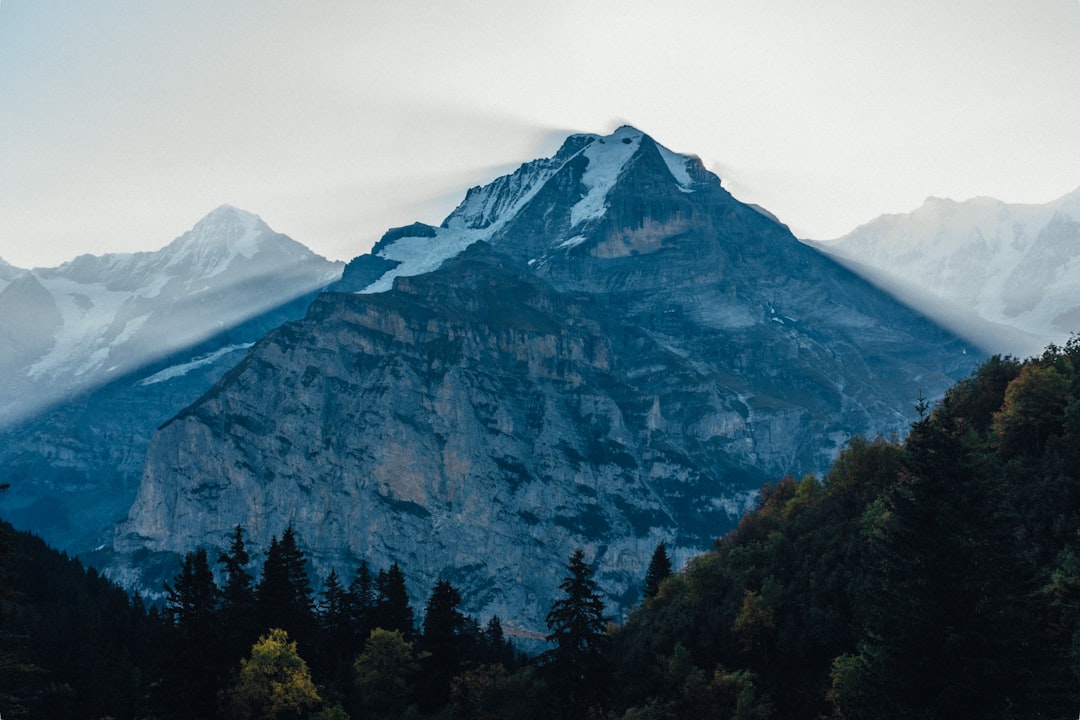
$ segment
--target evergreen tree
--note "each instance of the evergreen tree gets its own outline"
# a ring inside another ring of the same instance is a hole
[[[406,641],[411,641],[415,633],[414,612],[410,604],[403,572],[395,561],[387,571],[380,571],[376,578],[376,599],[373,617],[373,625],[382,629],[400,632]]]
[[[218,617],[219,592],[210,569],[205,548],[185,554],[181,571],[174,579],[172,584],[165,583],[166,601],[166,615],[174,626],[173,638],[169,652],[172,661],[171,672],[161,688],[164,706],[185,707],[192,718],[212,717],[215,710],[218,677],[225,663],[220,651]]]
[[[857,717],[873,708],[878,717],[1011,718],[1012,708],[1025,705],[1026,681],[1018,668],[1032,668],[1038,653],[1028,646],[1037,633],[1031,615],[1023,611],[1023,599],[1035,595],[1030,570],[1022,552],[1020,524],[1005,500],[1000,474],[987,455],[976,452],[977,441],[969,426],[947,401],[926,419],[915,424],[905,444],[908,471],[869,512],[866,521],[869,544],[867,559],[877,585],[868,600],[867,623],[859,653],[840,659],[834,669],[833,697],[844,716]]]
[[[497,615],[492,615],[480,636],[480,643],[479,664],[501,664],[508,670],[513,670],[517,664],[516,652],[514,646],[505,636],[500,620]]]
[[[554,688],[562,697],[567,717],[583,717],[590,711],[602,707],[606,697],[607,671],[605,659],[606,642],[604,608],[591,568],[584,560],[584,550],[578,549],[571,554],[567,567],[569,573],[560,584],[563,596],[554,602],[546,618],[550,634],[545,638],[556,646],[545,655]]]
[[[224,639],[229,654],[238,657],[255,641],[258,631],[255,621],[255,595],[253,587],[253,578],[246,568],[251,560],[245,545],[243,528],[237,524],[231,537],[229,551],[219,554],[218,563],[224,565],[224,583],[221,590],[221,611]]]
[[[172,585],[165,584],[167,613],[182,635],[199,643],[209,640],[214,635],[220,594],[209,566],[205,548],[185,554],[181,571],[174,579]]]
[[[354,655],[353,648],[349,593],[340,582],[336,570],[332,569],[325,582],[320,597],[318,616],[322,638],[319,653],[317,657],[319,661],[317,669],[333,673],[339,682],[346,682]]]
[[[257,602],[263,627],[278,627],[287,631],[303,649],[314,639],[315,626],[311,585],[307,575],[305,558],[297,546],[294,532],[291,526],[283,534],[280,542],[273,536],[263,568],[262,577],[257,588]]]
[[[653,554],[647,569],[644,588],[644,597],[648,599],[656,596],[663,581],[672,574],[672,564],[667,554],[665,544],[661,541],[657,546]]]
[[[372,576],[367,563],[364,559],[358,567],[356,574],[349,586],[349,594],[352,635],[354,643],[354,651],[359,652],[373,628],[373,617],[376,605],[376,597],[375,580]]]
[[[423,651],[420,697],[422,710],[431,711],[445,705],[449,699],[451,679],[458,674],[464,650],[465,617],[458,609],[461,602],[460,592],[447,580],[438,580],[426,605],[419,648]]]

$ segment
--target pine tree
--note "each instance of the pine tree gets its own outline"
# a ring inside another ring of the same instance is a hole
[[[353,648],[349,593],[340,582],[336,570],[332,569],[325,582],[320,597],[318,616],[322,638],[320,645],[320,652],[313,662],[320,661],[315,669],[333,672],[340,682],[346,680],[351,663],[355,655]]]
[[[373,616],[376,604],[376,596],[375,581],[371,574],[366,559],[360,563],[355,576],[349,586],[349,593],[352,634],[354,641],[354,648],[358,653],[373,628]]]
[[[380,571],[376,578],[376,601],[373,616],[373,625],[382,629],[400,632],[406,641],[411,641],[415,633],[414,612],[410,604],[403,572],[395,561],[387,571]]]
[[[219,555],[218,563],[224,565],[225,580],[221,594],[221,611],[224,640],[229,654],[238,657],[252,644],[257,636],[258,629],[255,623],[255,595],[253,587],[253,577],[247,570],[250,558],[245,545],[243,528],[237,524],[232,535],[229,550]]]
[[[602,707],[606,696],[607,670],[605,659],[606,637],[606,621],[603,602],[598,592],[592,569],[584,560],[584,550],[578,549],[571,554],[567,567],[569,573],[560,584],[564,596],[554,602],[546,618],[550,633],[546,639],[556,647],[544,654],[554,687],[562,697],[567,717],[584,717],[589,711]]]
[[[661,541],[657,546],[653,554],[646,573],[644,589],[644,597],[648,599],[656,596],[663,581],[671,575],[672,569],[671,562],[666,552],[665,544]]]
[[[425,655],[422,662],[421,710],[431,711],[445,705],[449,699],[451,679],[458,674],[463,654],[465,617],[458,609],[461,602],[460,592],[448,581],[439,579],[435,585],[425,609],[420,646]]]
[[[172,585],[165,584],[167,613],[182,635],[200,641],[207,639],[213,635],[219,600],[219,592],[208,564],[206,549],[200,549],[185,555],[181,571],[174,579]]]
[[[312,591],[306,570],[306,560],[297,546],[294,532],[290,525],[280,540],[273,536],[263,567],[262,577],[257,588],[257,603],[263,628],[279,627],[287,631],[303,649],[314,639],[315,627]]]
[[[1019,668],[1032,667],[1039,655],[1029,644],[1037,632],[1021,603],[1034,594],[1024,549],[1016,539],[1022,535],[1018,519],[1006,503],[999,470],[976,450],[979,444],[970,427],[946,402],[929,417],[915,424],[904,446],[908,470],[867,514],[865,524],[869,542],[866,557],[877,586],[868,599],[868,617],[860,654],[844,656],[835,667],[833,698],[845,716],[857,716],[874,706],[879,717],[931,716],[940,718],[1007,717],[1011,706],[1022,706],[1026,689]]]
[[[185,555],[181,571],[174,579],[172,584],[165,583],[166,601],[166,615],[172,623],[175,631],[167,653],[171,660],[170,673],[161,690],[165,704],[186,708],[192,718],[211,717],[214,711],[217,678],[227,662],[220,651],[217,614],[219,595],[204,548]]]

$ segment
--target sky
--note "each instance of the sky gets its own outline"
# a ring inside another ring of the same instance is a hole
[[[331,259],[347,260],[367,251],[388,227],[443,220],[472,185],[483,184],[535,157],[548,156],[573,132],[607,133],[630,123],[674,151],[698,155],[738,199],[764,206],[804,238],[833,239],[883,213],[910,212],[930,196],[964,199],[987,195],[1009,202],[1045,203],[1080,187],[1080,2],[1076,0],[715,0],[440,0],[93,0],[0,0],[0,258],[19,267],[55,266],[80,254],[158,250],[223,203],[257,213],[271,226]]]

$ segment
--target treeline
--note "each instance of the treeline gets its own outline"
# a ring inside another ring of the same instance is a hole
[[[762,489],[759,506],[705,553],[674,574],[662,545],[643,577],[645,599],[622,627],[611,626],[583,552],[573,553],[548,617],[548,651],[528,658],[514,652],[495,617],[482,624],[460,612],[461,592],[446,580],[436,583],[422,612],[413,613],[399,566],[373,571],[362,563],[347,580],[332,573],[314,593],[292,530],[272,542],[256,581],[239,527],[228,551],[213,559],[200,549],[186,555],[162,609],[150,608],[28,537],[9,533],[5,588],[16,575],[22,595],[3,599],[0,710],[3,717],[232,718],[599,718],[622,719],[835,718],[860,719],[1072,718],[1080,704],[1080,340],[1026,361],[993,357],[914,424],[905,440],[855,439],[823,478],[783,479]]]
[[[606,645],[604,606],[582,550],[570,556],[562,596],[553,603],[548,621],[550,650],[532,658],[516,650],[496,616],[483,623],[461,612],[461,592],[447,580],[436,581],[418,622],[406,589],[404,572],[397,563],[375,572],[363,561],[347,584],[332,570],[316,594],[293,528],[272,539],[258,578],[249,571],[251,561],[242,527],[235,527],[228,550],[212,561],[204,548],[187,553],[175,578],[164,586],[165,604],[147,609],[141,597],[131,598],[105,578],[46,546],[40,539],[2,524],[0,538],[0,713],[4,718],[306,718],[481,717],[550,718],[554,708],[596,707],[607,696],[596,691],[607,683],[602,660]]]

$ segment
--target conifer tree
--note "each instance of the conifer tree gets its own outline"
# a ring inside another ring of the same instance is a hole
[[[297,546],[294,532],[291,526],[283,534],[280,541],[273,537],[263,567],[262,577],[257,588],[257,600],[260,617],[264,628],[279,627],[287,631],[303,649],[314,637],[315,626],[311,585],[307,575],[305,558]]]
[[[653,554],[646,573],[644,589],[644,597],[648,599],[656,596],[663,581],[671,575],[672,569],[671,562],[666,552],[665,544],[661,541],[657,546]]]
[[[554,688],[562,696],[567,718],[583,717],[589,712],[602,706],[606,695],[607,670],[605,660],[606,634],[606,621],[603,602],[598,592],[592,569],[584,560],[584,551],[579,548],[571,554],[567,567],[568,574],[560,584],[563,596],[554,602],[546,618],[550,634],[545,638],[556,646],[545,655]]]
[[[321,661],[315,669],[324,669],[334,672],[340,682],[346,680],[351,663],[355,656],[353,649],[349,593],[340,582],[336,570],[332,569],[325,582],[320,597],[318,616],[322,638],[318,655],[312,659]]]
[[[172,622],[174,631],[168,652],[171,662],[169,677],[160,690],[166,704],[187,708],[189,715],[196,718],[209,717],[213,714],[219,671],[225,662],[219,650],[218,617],[219,592],[210,569],[205,548],[185,554],[181,571],[170,584],[166,583],[166,616]]]
[[[451,679],[458,674],[462,659],[465,623],[466,618],[458,609],[461,602],[460,592],[448,581],[439,579],[435,585],[425,609],[420,646],[425,655],[422,662],[421,709],[430,711],[445,705],[449,698]]]
[[[399,631],[406,641],[411,641],[415,633],[414,612],[410,604],[403,572],[395,561],[387,571],[380,571],[376,578],[376,600],[373,625],[386,630]]]
[[[166,608],[170,618],[184,636],[200,641],[207,639],[212,635],[219,601],[219,592],[208,564],[206,549],[200,549],[185,555],[181,571],[174,579],[172,585],[165,583],[166,598]]]
[[[366,560],[362,560],[349,587],[349,595],[352,632],[357,652],[359,651],[373,628],[373,616],[376,604],[376,597],[375,580],[372,576]]]
[[[245,545],[243,528],[237,524],[231,537],[229,551],[219,554],[218,563],[224,565],[225,580],[221,594],[221,611],[224,640],[227,646],[226,651],[231,655],[238,657],[249,647],[257,636],[258,629],[255,623],[255,595],[253,587],[253,578],[246,568],[251,560]]]

